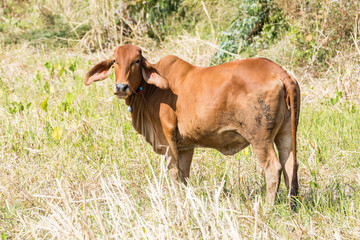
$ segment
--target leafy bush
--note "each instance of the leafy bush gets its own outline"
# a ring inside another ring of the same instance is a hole
[[[346,49],[354,43],[354,39],[359,33],[359,19],[358,10],[360,6],[360,1],[343,1],[345,0],[333,1],[327,0],[303,1],[297,0],[290,3],[285,0],[277,0],[278,4],[282,6],[285,15],[291,27],[289,34],[291,39],[291,43],[295,46],[293,55],[294,59],[294,64],[299,65],[309,65],[317,68],[317,70],[325,70],[333,57],[338,53],[337,49]]]
[[[167,34],[171,32],[171,27],[167,24],[170,19],[170,17],[179,11],[181,14],[176,16],[184,16],[183,8],[181,8],[181,2],[177,0],[148,0],[144,1],[134,1],[129,4],[127,8],[129,16],[133,21],[138,22],[142,22],[143,25],[145,25],[146,31],[150,38],[161,39]]]
[[[258,48],[266,48],[267,46],[275,41],[283,30],[288,28],[288,25],[284,19],[282,10],[271,0],[246,0],[240,7],[238,14],[235,19],[231,23],[227,31],[222,33],[220,40],[219,50],[212,58],[212,63],[217,64],[231,60],[232,56],[226,52],[237,54],[246,52],[250,55],[255,55]]]

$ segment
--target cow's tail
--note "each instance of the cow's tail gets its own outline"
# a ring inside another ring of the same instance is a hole
[[[299,187],[298,186],[297,169],[298,167],[296,155],[297,150],[296,147],[297,143],[296,139],[298,122],[299,122],[300,105],[300,88],[298,82],[292,77],[284,70],[280,77],[285,87],[286,91],[286,101],[287,105],[290,109],[291,115],[291,128],[292,142],[293,168],[292,179],[289,179],[290,186],[289,193],[292,198],[291,205],[293,208],[296,207],[296,200],[293,198],[298,195],[298,191]]]

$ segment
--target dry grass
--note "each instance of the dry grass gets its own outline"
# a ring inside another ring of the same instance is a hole
[[[272,210],[263,208],[264,182],[261,170],[250,148],[232,157],[226,157],[211,149],[197,149],[192,167],[191,186],[175,189],[168,178],[162,158],[152,152],[148,144],[132,129],[129,115],[123,102],[113,97],[111,80],[102,82],[87,88],[83,85],[83,76],[92,64],[110,56],[111,50],[86,55],[77,50],[49,52],[26,45],[0,48],[1,61],[0,74],[0,152],[2,172],[0,176],[0,232],[5,236],[16,239],[35,238],[74,239],[141,238],[192,239],[196,238],[213,239],[254,238],[258,239],[279,238],[303,239],[356,238],[360,237],[359,209],[360,205],[360,148],[356,139],[360,139],[360,118],[358,104],[359,88],[358,81],[359,71],[356,67],[359,56],[351,51],[339,53],[335,61],[339,63],[318,78],[309,78],[310,74],[300,69],[294,69],[302,87],[303,104],[299,137],[299,149],[301,200],[298,212],[292,212],[286,202],[286,190],[282,183],[278,202]],[[170,37],[161,50],[144,42],[148,59],[153,62],[167,54],[175,54],[193,63],[205,66],[214,51],[213,43],[188,35],[175,39]],[[283,56],[279,47],[258,54],[270,57],[291,69],[291,63],[288,59],[274,56]],[[14,102],[32,106],[21,111],[10,112]],[[71,106],[66,112],[62,107],[68,93],[73,95]],[[333,106],[329,100],[336,95],[335,88],[345,93]],[[47,112],[43,109],[42,103],[49,96]],[[68,69],[71,63],[76,63],[74,74]],[[54,68],[54,72],[44,66],[47,61]],[[54,132],[59,126],[61,134],[57,136]]]
[[[220,9],[211,7],[215,2],[184,1],[183,5],[195,7],[194,13],[204,16],[193,34],[185,32],[178,37],[170,36],[158,44],[144,35],[142,26],[130,23],[120,31],[115,32],[115,20],[121,18],[121,6],[114,0],[85,2],[84,1],[40,1],[33,14],[40,12],[58,14],[75,30],[86,24],[92,24],[91,29],[71,48],[57,48],[50,50],[46,44],[29,42],[15,45],[0,44],[0,169],[0,231],[2,239],[130,239],[199,239],[360,239],[360,100],[359,40],[354,27],[353,42],[347,49],[339,49],[328,64],[325,71],[315,72],[312,64],[300,67],[296,65],[294,55],[299,51],[288,34],[268,49],[259,51],[258,55],[279,63],[294,74],[300,83],[302,91],[302,109],[298,136],[299,152],[300,200],[298,212],[292,212],[287,204],[285,185],[281,184],[278,202],[272,209],[264,207],[265,184],[261,169],[250,147],[230,158],[210,149],[197,149],[193,161],[189,186],[176,189],[169,180],[162,157],[155,154],[145,140],[134,131],[124,103],[113,97],[113,78],[87,87],[83,83],[83,77],[92,65],[111,56],[114,45],[130,42],[141,46],[149,61],[154,62],[169,54],[174,54],[196,65],[207,66],[211,57],[217,50],[217,36],[211,35],[206,39],[203,35],[207,28],[221,29],[221,21],[233,17],[221,15]],[[236,1],[218,1],[219,5],[230,4],[236,7]],[[321,39],[316,42],[318,48],[322,44]],[[22,30],[14,25],[14,32]],[[290,7],[287,11],[299,11]]]

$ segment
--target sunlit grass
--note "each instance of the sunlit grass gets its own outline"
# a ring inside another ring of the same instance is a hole
[[[323,86],[323,91],[333,94],[308,97],[312,92],[308,82],[300,75],[303,92],[303,99],[298,137],[298,152],[300,188],[300,200],[298,212],[292,212],[287,203],[285,185],[281,183],[278,201],[273,209],[264,208],[265,182],[251,147],[229,158],[214,150],[208,149],[196,149],[192,167],[189,187],[174,188],[166,172],[164,162],[132,127],[129,114],[124,103],[113,96],[113,79],[84,87],[83,77],[91,65],[109,56],[111,52],[85,55],[76,51],[58,50],[54,52],[43,52],[25,46],[12,49],[1,49],[0,82],[0,187],[0,232],[5,236],[16,239],[37,238],[79,239],[88,238],[166,238],[172,239],[223,238],[227,239],[240,238],[360,238],[359,210],[360,206],[360,119],[359,108],[355,101],[342,97],[336,102],[330,100],[336,96],[335,85]],[[203,56],[188,55],[187,58],[199,64],[206,64]],[[162,53],[151,52],[151,60],[161,57]],[[204,47],[204,53],[212,52]]]

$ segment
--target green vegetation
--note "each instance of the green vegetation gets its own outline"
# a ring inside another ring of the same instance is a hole
[[[245,0],[240,6],[240,10],[235,19],[231,23],[226,32],[223,32],[220,38],[220,49],[213,57],[213,64],[215,65],[235,59],[228,52],[235,54],[238,54],[246,52],[250,55],[256,55],[257,49],[264,49],[268,44],[272,44],[277,38],[279,34],[288,28],[288,25],[283,17],[283,13],[274,1],[268,0]],[[227,50],[225,52],[221,50]]]
[[[191,239],[227,238],[350,239],[360,238],[360,78],[359,1],[220,0],[146,1],[71,1],[13,0],[0,2],[0,169],[0,229],[1,239],[57,238],[62,239],[142,238]],[[164,159],[154,153],[142,137],[134,131],[124,102],[113,97],[113,78],[87,87],[83,83],[83,77],[92,65],[111,56],[114,47],[126,43],[140,44],[150,62],[154,62],[168,54],[175,54],[194,64],[205,66],[228,60],[256,56],[267,57],[279,63],[295,75],[300,83],[302,92],[302,105],[298,139],[300,200],[298,212],[292,212],[287,203],[285,185],[281,185],[277,204],[272,209],[264,208],[265,182],[251,147],[231,157],[227,157],[212,149],[197,149],[193,161],[189,187],[174,188],[166,172]]]

